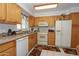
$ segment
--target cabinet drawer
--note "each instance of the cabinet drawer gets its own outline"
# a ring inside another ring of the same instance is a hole
[[[16,41],[11,41],[0,45],[0,52],[4,51],[10,48],[11,47],[16,45]]]

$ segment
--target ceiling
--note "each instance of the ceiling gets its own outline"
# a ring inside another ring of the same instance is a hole
[[[75,11],[73,12],[78,11],[79,11],[79,6],[78,8],[79,4],[79,3],[58,3],[58,6],[55,8],[48,9],[42,10],[36,10],[35,11],[34,6],[39,5],[46,4],[44,3],[19,3],[19,4],[27,13],[32,15],[35,16],[44,16],[57,15],[64,13],[65,14],[66,13],[70,13],[68,12]]]

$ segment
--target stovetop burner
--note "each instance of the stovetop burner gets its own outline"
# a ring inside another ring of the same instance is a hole
[[[76,49],[75,49],[63,48],[63,49],[65,53],[70,54],[77,55]]]

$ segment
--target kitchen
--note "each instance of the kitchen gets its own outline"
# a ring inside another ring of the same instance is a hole
[[[37,3],[0,3],[0,56],[60,56],[58,55],[63,56],[72,56],[79,55],[79,35],[78,37],[79,33],[79,6],[78,8],[79,4],[77,3],[52,3],[48,4],[47,2],[47,4]],[[49,5],[57,5],[53,7],[48,9],[41,9],[40,8],[40,11],[38,7],[43,6],[44,8],[44,6],[48,6]],[[36,7],[38,8],[34,9]]]

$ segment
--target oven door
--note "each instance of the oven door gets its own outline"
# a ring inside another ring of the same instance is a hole
[[[38,41],[47,41],[47,35],[48,37],[47,33],[38,33]]]

